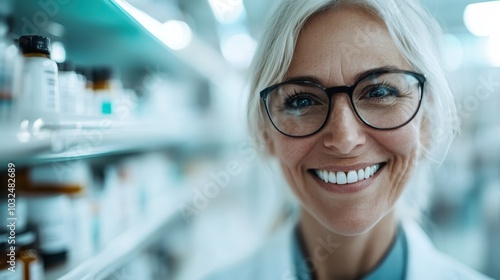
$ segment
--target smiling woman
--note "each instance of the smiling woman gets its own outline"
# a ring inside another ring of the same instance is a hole
[[[395,205],[406,190],[417,167],[423,162],[437,157],[437,144],[450,145],[456,127],[454,102],[441,67],[438,40],[441,31],[435,20],[415,1],[358,0],[314,1],[284,0],[268,23],[253,62],[248,118],[252,135],[261,134],[266,144],[266,154],[277,159],[290,188],[301,204],[302,210],[295,225],[245,262],[210,279],[264,279],[487,279],[481,275],[451,260],[434,249],[421,229],[414,223],[401,218]]]

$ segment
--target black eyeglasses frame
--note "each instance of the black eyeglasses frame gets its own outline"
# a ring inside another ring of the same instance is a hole
[[[328,121],[332,110],[331,101],[333,95],[335,94],[344,93],[348,95],[351,103],[351,106],[357,117],[366,125],[371,128],[379,130],[393,130],[404,126],[414,119],[420,109],[424,92],[424,85],[426,81],[426,77],[422,74],[411,71],[392,69],[390,70],[381,70],[371,71],[359,77],[352,85],[338,86],[327,88],[315,82],[308,80],[290,80],[270,86],[261,91],[260,92],[260,97],[264,104],[269,119],[275,128],[277,130],[285,136],[296,138],[302,138],[311,136],[321,131]],[[354,104],[353,97],[354,90],[361,81],[371,76],[383,74],[389,74],[392,73],[400,73],[407,74],[416,78],[419,83],[420,88],[419,103],[414,113],[407,121],[400,125],[388,128],[379,128],[370,124],[361,117]],[[309,134],[296,136],[288,134],[280,130],[273,121],[267,104],[267,98],[272,91],[279,87],[287,84],[308,85],[317,87],[324,91],[327,95],[329,100],[328,112],[324,122],[317,130]]]

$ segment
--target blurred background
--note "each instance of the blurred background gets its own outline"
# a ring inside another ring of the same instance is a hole
[[[278,1],[251,0],[0,0],[0,157],[2,185],[0,204],[2,222],[16,217],[15,233],[19,246],[15,253],[23,264],[31,268],[31,279],[163,279],[198,279],[251,253],[271,234],[283,226],[298,208],[282,180],[272,169],[273,163],[262,163],[256,154],[263,148],[260,141],[246,135],[245,112],[247,70],[266,19]],[[438,249],[495,279],[500,279],[500,129],[500,1],[424,0],[424,4],[443,26],[446,67],[455,94],[462,133],[453,143],[443,164],[433,169],[429,210],[424,213],[424,227]],[[8,270],[7,241],[13,230],[0,230],[0,275]]]

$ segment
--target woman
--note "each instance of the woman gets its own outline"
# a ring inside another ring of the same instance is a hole
[[[409,184],[417,166],[436,155],[435,144],[450,144],[455,128],[453,99],[442,70],[436,41],[440,32],[438,25],[416,1],[362,0],[283,0],[265,30],[254,60],[249,103],[249,123],[253,135],[261,134],[265,140],[266,152],[277,160],[292,191],[302,206],[297,224],[265,246],[250,259],[210,279],[482,279],[486,278],[437,252],[419,227],[402,219],[396,204]]]

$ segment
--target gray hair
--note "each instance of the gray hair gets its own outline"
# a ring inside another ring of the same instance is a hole
[[[291,63],[296,42],[300,32],[307,20],[317,14],[336,8],[344,6],[358,7],[375,15],[384,22],[391,36],[402,55],[413,68],[426,76],[426,82],[422,107],[427,138],[419,144],[425,158],[435,162],[442,162],[450,144],[458,130],[458,121],[453,96],[445,75],[442,61],[440,40],[442,31],[438,23],[421,5],[417,0],[337,0],[283,0],[279,5],[266,26],[262,35],[250,69],[250,93],[248,101],[248,123],[251,135],[263,137],[266,126],[266,113],[260,101],[259,91],[267,87],[283,81]],[[364,30],[355,30],[362,33]],[[362,45],[353,47],[361,48]]]

